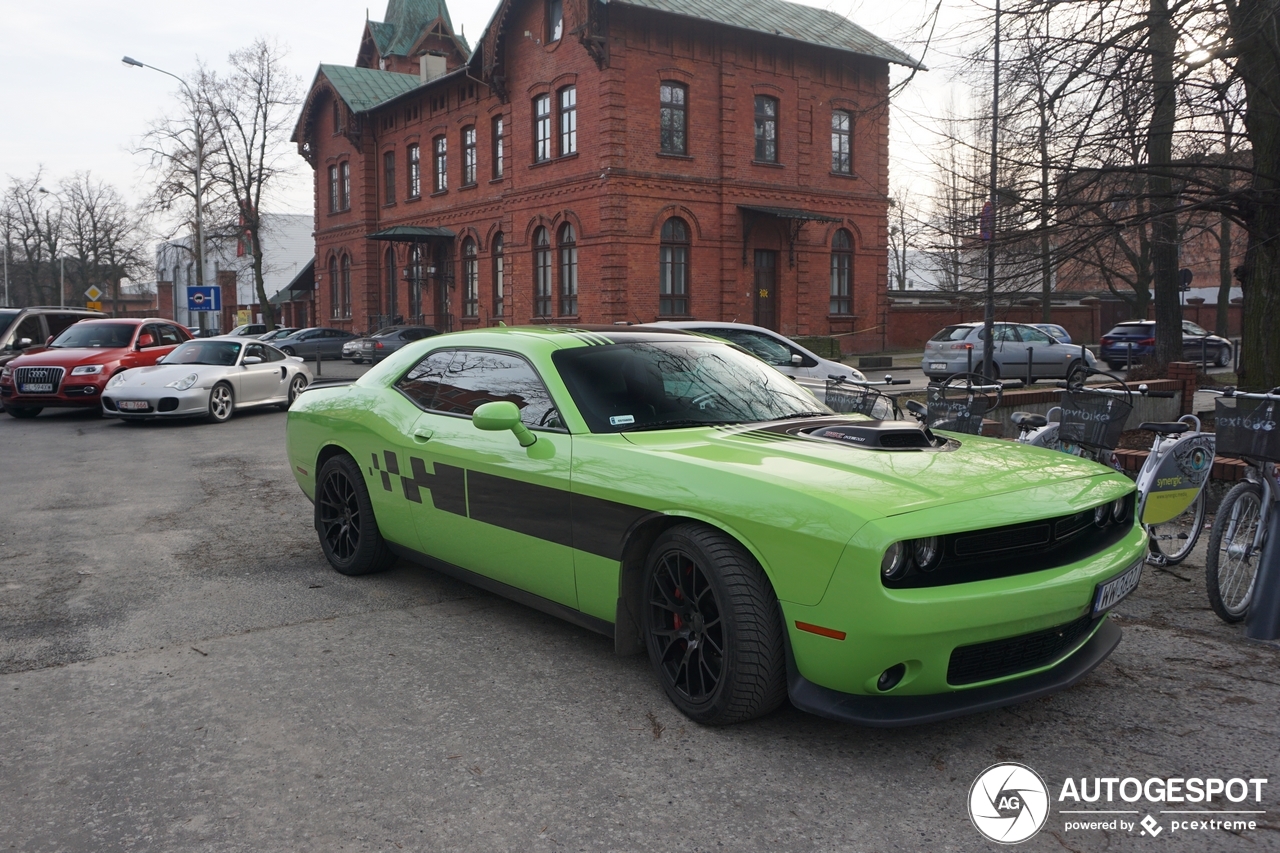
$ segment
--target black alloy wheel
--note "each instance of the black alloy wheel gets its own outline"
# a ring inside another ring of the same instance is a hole
[[[333,568],[344,575],[361,575],[384,570],[395,562],[395,557],[380,534],[367,490],[360,469],[349,456],[341,455],[330,458],[322,467],[317,478],[315,509],[315,524],[323,552]]]
[[[739,543],[715,529],[688,522],[672,528],[657,539],[647,560],[643,588],[643,628],[651,663],[669,699],[683,714],[701,724],[720,725],[748,720],[770,712],[786,699],[786,673],[780,612],[770,584],[757,563]]]

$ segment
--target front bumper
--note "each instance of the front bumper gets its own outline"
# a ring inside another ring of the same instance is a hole
[[[830,719],[873,727],[897,727],[937,722],[959,716],[987,711],[1036,699],[1071,687],[1100,664],[1119,644],[1122,631],[1104,616],[1090,638],[1072,654],[1051,668],[1028,676],[955,692],[929,695],[856,695],[825,688],[800,676],[789,641],[787,647],[788,690],[791,702],[800,710]]]
[[[104,416],[130,420],[143,420],[155,418],[169,418],[174,419],[206,416],[209,411],[209,389],[196,386],[184,391],[168,388],[132,388],[126,387],[109,389],[102,395],[101,404]],[[146,403],[147,408],[140,410],[125,410],[120,407],[120,403],[125,401]]]
[[[0,384],[0,401],[5,406],[41,408],[88,408],[100,406],[102,384],[87,382],[76,382],[69,379],[62,383],[57,392],[52,394],[20,394],[12,382]]]

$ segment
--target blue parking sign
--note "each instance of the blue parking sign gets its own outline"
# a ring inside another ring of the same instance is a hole
[[[220,296],[220,288],[216,286],[206,286],[204,287],[187,287],[188,305],[188,311],[221,311]]]

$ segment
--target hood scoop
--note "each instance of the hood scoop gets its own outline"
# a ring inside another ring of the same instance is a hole
[[[950,442],[933,434],[930,430],[913,421],[899,420],[877,421],[871,420],[822,425],[802,433],[811,438],[868,450],[903,451],[936,450],[946,448]]]

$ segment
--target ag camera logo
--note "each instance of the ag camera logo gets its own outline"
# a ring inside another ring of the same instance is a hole
[[[969,815],[976,829],[987,839],[1002,844],[1018,844],[1035,836],[1045,824],[1049,813],[1049,798],[1047,786],[1039,774],[1027,766],[1016,763],[1000,763],[990,767],[978,776],[971,787],[968,802]]]

